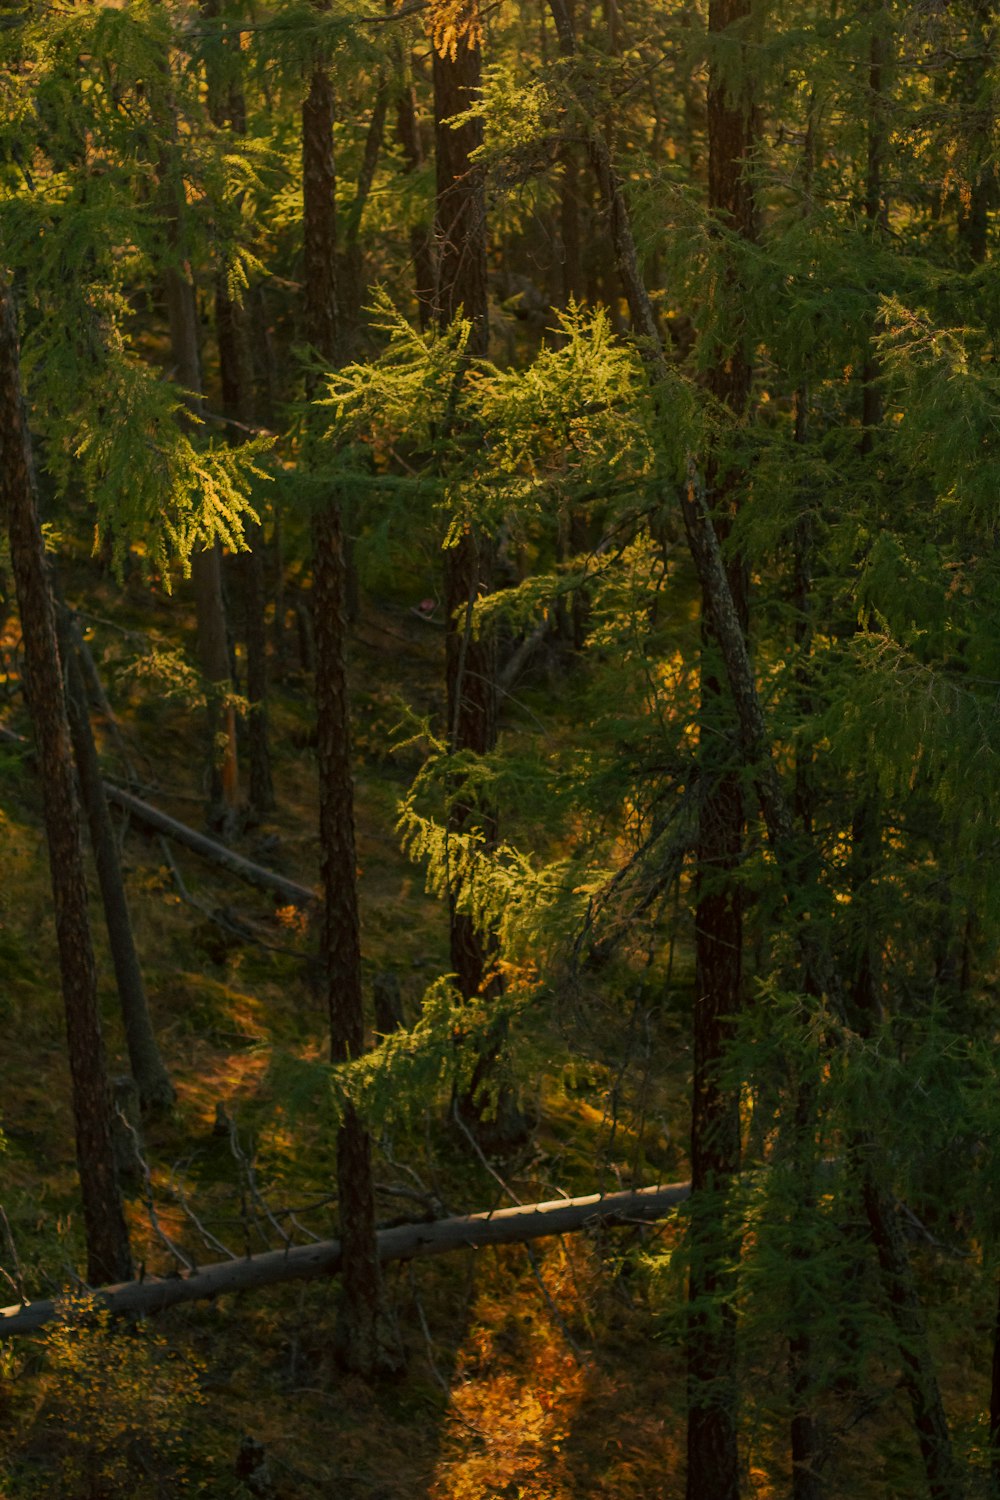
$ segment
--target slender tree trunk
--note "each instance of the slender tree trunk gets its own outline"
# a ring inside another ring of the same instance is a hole
[[[473,119],[454,131],[445,122],[470,107],[481,80],[481,50],[461,39],[454,58],[433,53],[437,189],[435,227],[437,259],[436,314],[443,328],[461,311],[471,324],[469,357],[484,358],[488,350],[485,195],[481,171],[470,162],[471,153],[482,144],[482,122]],[[455,544],[445,551],[446,657],[447,716],[451,750],[488,754],[496,744],[496,649],[491,636],[473,637],[470,614],[477,599],[492,590],[494,545],[470,520]],[[451,962],[464,998],[479,995],[488,963],[488,945],[452,899],[450,923]],[[484,828],[488,842],[496,842],[496,817],[493,808],[457,804],[449,824],[457,832],[466,827],[473,816]]]
[[[320,787],[320,832],[324,905],[321,958],[330,1016],[332,1061],[360,1056],[365,1045],[354,821],[354,802],[346,664],[346,569],[339,502],[332,494],[326,505],[316,509],[313,521],[317,741]],[[388,1359],[380,1338],[381,1287],[377,1252],[370,1137],[350,1103],[337,1134],[339,1212],[344,1251],[341,1335],[345,1364],[370,1379]],[[306,327],[311,343],[334,366],[340,355],[336,278],[335,167],[333,152],[334,99],[330,73],[319,59],[313,65],[303,109],[303,153]]]
[[[162,1059],[154,1031],[134,937],[116,841],[101,774],[77,651],[74,644],[74,624],[63,606],[59,611],[59,642],[65,667],[67,711],[81,793],[90,831],[131,1068],[143,1113],[150,1114],[170,1110],[176,1094]]]
[[[960,101],[970,116],[967,128],[972,151],[972,176],[967,199],[960,200],[958,227],[959,243],[972,265],[983,265],[987,258],[990,209],[996,205],[996,166],[991,147],[996,118],[991,79],[996,36],[997,11],[995,0],[972,0],[970,23],[970,60],[956,80]]]
[[[727,1190],[740,1166],[739,1088],[720,1081],[742,1001],[743,910],[738,872],[742,857],[744,814],[738,728],[719,667],[709,599],[703,595],[700,764],[702,790],[695,923],[694,1067],[691,1146],[692,1178],[690,1320],[688,1343],[688,1500],[709,1495],[735,1500],[739,1493],[737,1337],[735,1308],[725,1293],[739,1255],[739,1235],[727,1222]],[[747,240],[755,238],[755,203],[747,173],[756,138],[756,118],[749,92],[747,64],[714,55],[711,62],[708,89],[709,207]],[[711,394],[739,420],[748,406],[752,371],[737,328],[735,347],[708,370]],[[715,458],[707,469],[707,487],[720,539],[724,541],[742,496],[743,476]],[[708,30],[717,44],[750,16],[749,0],[711,0]],[[748,631],[747,566],[737,556],[727,566],[729,586],[741,632]],[[734,271],[725,274],[732,288]]]
[[[191,563],[195,603],[199,665],[208,693],[207,732],[209,748],[208,820],[211,826],[226,828],[234,819],[239,797],[235,707],[226,701],[226,692],[232,685],[222,578],[220,549],[217,544],[192,554]],[[170,125],[172,141],[162,148],[157,166],[160,217],[166,250],[162,281],[168,319],[173,376],[183,389],[189,410],[197,416],[202,408],[202,383],[195,290],[185,239],[185,210],[183,182],[176,166],[180,148],[176,127],[176,108],[170,94],[169,63],[164,56],[159,77],[152,80],[157,104]]]
[[[433,50],[436,161],[435,239],[437,255],[436,313],[442,327],[461,313],[470,321],[469,358],[484,358],[489,348],[486,210],[482,168],[471,158],[484,139],[481,119],[471,119],[454,130],[447,122],[474,104],[481,81],[481,52],[470,36],[459,38],[454,56]],[[492,633],[473,634],[470,622],[475,601],[493,590],[496,544],[470,517],[456,542],[445,551],[446,687],[450,750],[485,755],[494,749],[497,735],[496,648]],[[462,997],[498,996],[501,983],[493,967],[497,944],[491,934],[480,932],[452,895],[450,902],[450,957]],[[468,1124],[483,1132],[486,1082],[496,1083],[495,1064],[503,1043],[502,1027],[482,1049],[470,1085],[457,1104]],[[482,831],[487,850],[497,844],[497,810],[481,798],[465,801],[456,786],[449,816],[449,829],[457,834],[474,825]],[[519,1133],[521,1125],[510,1089],[502,1084],[491,1133],[497,1144]],[[474,0],[463,18],[472,25],[477,20]]]
[[[990,1456],[991,1494],[995,1500],[1000,1496],[1000,1280],[997,1282],[997,1303],[994,1324],[989,1415],[990,1429]]]
[[[242,584],[247,687],[249,710],[246,729],[249,766],[249,804],[258,817],[272,812],[275,805],[269,746],[267,708],[267,659],[263,562],[263,529],[259,523],[248,522],[245,529],[246,552],[239,553],[236,562]],[[216,275],[215,314],[224,414],[240,426],[229,426],[230,440],[235,446],[244,440],[246,428],[254,428],[260,415],[256,399],[253,357],[250,341],[249,301],[235,301],[230,295],[224,267]],[[227,124],[236,138],[246,135],[246,108],[241,79],[233,77],[223,89],[209,73],[209,106],[214,123],[221,129]],[[206,17],[218,14],[218,0],[211,0],[201,7]]]
[[[435,295],[436,275],[433,241],[427,222],[417,218],[411,224],[409,230],[410,250],[414,273],[414,284],[420,328],[426,330],[432,321]],[[425,163],[416,106],[416,92],[409,67],[404,67],[402,56],[398,61],[401,78],[397,91],[395,107],[396,135],[406,163],[406,172],[417,172]]]
[[[384,77],[380,77],[375,94],[354,196],[344,215],[344,248],[342,260],[342,286],[338,287],[344,359],[354,358],[357,353],[366,292],[361,231],[365,208],[369,199],[384,141],[390,94],[389,84]]]
[[[267,705],[268,678],[263,565],[263,527],[257,522],[247,522],[244,532],[248,551],[238,554],[237,561],[243,592],[247,695],[248,704],[247,741],[249,768],[249,804],[257,815],[267,815],[275,806],[269,744]],[[225,414],[246,427],[254,425],[256,415],[245,308],[231,301],[221,272],[216,285],[216,323]],[[234,445],[242,441],[241,429],[229,428]]]
[[[743,762],[751,772],[760,809],[786,901],[798,898],[812,853],[799,836],[775,765],[773,744],[756,685],[752,660],[714,525],[693,462],[680,508],[689,549],[710,615],[717,645],[738,719]],[[891,1302],[899,1336],[904,1337],[904,1321],[911,1329],[909,1357],[919,1372],[909,1388],[932,1495],[961,1497],[963,1490],[951,1453],[948,1431],[918,1302],[907,1296],[912,1284],[904,1244],[882,1224],[874,1236],[880,1243],[879,1256],[898,1292]],[[588,132],[588,150],[604,199],[618,270],[652,381],[659,387],[667,382],[669,365],[639,268],[639,260],[623,188],[602,134],[591,125]],[[808,992],[825,996],[837,1014],[844,1015],[839,976],[816,924],[798,921],[794,939]],[[549,0],[562,54],[571,58],[575,53],[575,39],[565,0]],[[875,1189],[865,1195],[878,1222],[883,1199]]]
[[[72,1085],[77,1160],[82,1194],[90,1282],[128,1279],[132,1266],[122,1202],[114,1164],[110,1096],[97,997],[97,982],[87,907],[80,812],[76,794],[52,599],[36,505],[30,443],[21,397],[16,316],[10,290],[0,282],[0,502],[6,523],[22,628],[27,697],[33,724],[42,787]]]
[[[225,699],[232,684],[222,578],[220,549],[216,544],[192,554],[191,563],[195,602],[199,664],[208,692],[207,725],[210,752],[209,771],[208,824],[224,828],[232,822],[239,802],[239,787],[235,707]],[[188,394],[190,407],[195,412],[201,407],[201,374],[194,289],[188,266],[167,265],[163,274],[175,378]],[[180,232],[178,212],[175,204],[168,211],[168,237],[176,250]]]

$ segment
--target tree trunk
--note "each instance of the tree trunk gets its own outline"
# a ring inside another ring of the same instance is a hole
[[[332,1060],[359,1057],[365,1046],[350,736],[350,716],[346,669],[346,567],[338,496],[332,495],[313,517],[317,740],[320,794],[320,833],[324,905],[321,958],[330,1016]],[[389,1360],[380,1336],[381,1289],[375,1234],[375,1216],[370,1137],[350,1103],[338,1132],[337,1149],[339,1210],[344,1256],[341,1332],[343,1358],[348,1367],[369,1379]],[[311,343],[332,366],[338,362],[341,346],[337,312],[335,216],[335,166],[333,154],[334,99],[329,70],[319,59],[313,65],[303,111],[303,150],[306,328]]]
[[[209,746],[207,815],[209,826],[226,831],[233,821],[239,798],[235,707],[224,699],[231,682],[226,616],[222,586],[221,559],[219,544],[192,553],[191,562],[196,614],[198,659],[207,690],[207,733]],[[201,379],[194,288],[188,270],[172,265],[166,267],[163,274],[175,378],[187,393],[192,410],[197,411],[201,404]]]
[[[419,323],[423,331],[430,326],[434,309],[436,277],[434,250],[428,223],[419,219],[412,222],[409,230],[410,250],[414,273],[414,285]],[[405,160],[407,173],[417,171],[423,166],[424,158],[416,107],[416,93],[410,72],[400,56],[399,67],[402,78],[396,94],[396,135]]]
[[[697,859],[694,1054],[691,1148],[692,1196],[689,1295],[691,1314],[688,1339],[688,1500],[710,1495],[735,1500],[739,1493],[737,1336],[735,1308],[726,1295],[740,1251],[739,1235],[727,1221],[728,1186],[740,1168],[739,1088],[735,1082],[720,1083],[742,1001],[743,910],[738,871],[742,857],[744,814],[738,731],[731,701],[719,671],[710,600],[703,591],[699,773],[702,787]],[[708,91],[709,209],[747,240],[755,237],[755,202],[747,172],[757,134],[746,60],[741,56],[734,85],[732,60],[712,55]],[[709,368],[708,382],[712,395],[739,421],[749,403],[751,368],[737,328],[735,347]],[[725,540],[742,496],[743,476],[715,457],[707,469],[707,486],[720,540]],[[750,17],[750,0],[711,0],[708,31],[716,40]],[[740,630],[746,635],[749,614],[746,564],[736,557],[727,566],[728,583]],[[735,302],[734,271],[727,267],[726,278]]]
[[[436,158],[435,238],[437,257],[436,313],[442,328],[461,314],[472,324],[467,353],[473,359],[486,357],[489,345],[485,185],[481,167],[470,158],[483,139],[482,120],[474,118],[453,129],[446,122],[474,104],[481,81],[481,51],[471,32],[458,38],[454,56],[434,48],[433,62]],[[497,731],[496,650],[492,633],[472,634],[472,610],[476,600],[492,591],[495,560],[495,543],[470,518],[455,543],[445,551],[446,691],[450,751],[486,755],[495,748]],[[493,935],[480,933],[453,893],[450,898],[450,958],[460,994],[466,999],[499,993],[500,981],[493,968],[497,948]],[[469,1087],[457,1104],[467,1123],[482,1132],[489,1107],[488,1087],[495,1082],[495,1065],[504,1041],[501,1029],[483,1046]],[[452,785],[448,829],[456,834],[475,826],[483,832],[486,849],[496,847],[497,810],[482,799],[463,801],[460,785]],[[501,1083],[491,1135],[498,1145],[505,1136],[516,1136],[520,1128],[510,1089]],[[466,8],[462,23],[475,27],[477,17],[474,2]]]
[[[22,628],[26,692],[34,730],[42,787],[71,1075],[77,1158],[82,1193],[89,1279],[93,1284],[130,1277],[132,1266],[122,1202],[114,1166],[110,1095],[97,998],[97,982],[87,907],[80,815],[75,786],[52,599],[35,497],[30,441],[21,398],[16,316],[11,292],[0,282],[0,499],[6,523]]]
[[[235,707],[225,699],[232,685],[219,546],[215,544],[192,555],[191,562],[196,614],[199,665],[207,687],[208,787],[208,826],[228,831],[234,821],[239,798]],[[161,279],[166,303],[174,378],[183,389],[191,413],[199,415],[202,404],[202,382],[195,291],[189,261],[185,253],[183,188],[177,177],[170,153],[164,148],[157,167],[161,202],[160,211],[168,253]],[[173,117],[174,103],[165,96],[161,106]],[[174,154],[180,149],[176,139],[171,143]]]
[[[996,116],[991,81],[995,43],[996,0],[972,0],[970,22],[970,57],[964,72],[959,74],[956,82],[959,104],[968,121],[967,128],[972,158],[972,175],[967,198],[959,198],[958,236],[960,245],[972,265],[983,265],[987,258],[990,210],[996,205],[996,166],[989,144],[993,137]]]
[[[377,1253],[380,1263],[435,1256],[461,1249],[476,1249],[489,1245],[515,1244],[600,1226],[630,1225],[664,1218],[689,1197],[689,1183],[681,1183],[610,1194],[558,1200],[433,1221],[413,1222],[382,1229],[377,1236]],[[149,1315],[179,1304],[292,1280],[339,1274],[343,1269],[347,1243],[329,1240],[229,1260],[158,1279],[154,1277],[99,1289],[99,1299],[119,1316]],[[21,1306],[0,1308],[0,1339],[34,1332],[58,1315],[59,1304],[47,1298]]]
[[[680,507],[686,536],[737,716],[743,763],[749,768],[786,902],[792,903],[800,892],[808,861],[814,856],[797,832],[775,763],[773,745],[757,688],[745,630],[742,626],[718,538],[693,460]],[[951,1484],[954,1496],[962,1493],[950,1451],[948,1432],[919,1307],[904,1294],[912,1284],[904,1245],[899,1236],[873,1229],[884,1273],[900,1291],[890,1300],[898,1332],[905,1338],[904,1323],[916,1329],[909,1355],[921,1373],[909,1386],[930,1485]],[[669,377],[669,366],[639,269],[638,255],[622,185],[602,134],[591,126],[587,146],[605,202],[618,269],[652,380],[658,386]],[[844,1016],[839,977],[815,924],[798,921],[794,937],[807,992],[826,997],[837,1015]],[[563,56],[575,55],[575,39],[565,0],[549,0]],[[873,1185],[865,1200],[878,1209],[882,1197]]]
[[[248,522],[244,531],[248,550],[236,558],[243,587],[248,713],[249,805],[259,817],[274,811],[275,801],[270,760],[267,711],[267,659],[263,565],[263,529],[259,523]],[[215,305],[224,413],[241,424],[241,428],[230,427],[231,442],[238,443],[243,439],[242,428],[253,427],[257,417],[246,308],[230,299],[222,270],[217,275]]]
[[[994,1324],[989,1415],[991,1494],[996,1500],[1000,1497],[1000,1280],[997,1282],[997,1301]]]
[[[65,668],[67,712],[78,776],[98,875],[132,1075],[144,1115],[170,1110],[176,1094],[162,1059],[154,1031],[133,932],[114,830],[111,820],[90,719],[83,680],[73,638],[75,626],[64,607],[59,610],[59,640]]]

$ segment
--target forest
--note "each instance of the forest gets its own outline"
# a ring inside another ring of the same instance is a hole
[[[513,1500],[1000,1500],[1000,278],[992,271],[1000,205],[1000,13],[976,0],[0,0],[0,1301],[0,1497]]]

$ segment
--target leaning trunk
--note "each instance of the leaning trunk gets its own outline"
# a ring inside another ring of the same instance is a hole
[[[67,611],[61,610],[59,637],[65,664],[68,718],[81,793],[88,821],[131,1068],[143,1113],[169,1111],[176,1094],[162,1059],[153,1028],[144,982],[136,948],[119,856],[91,724],[82,674],[73,638],[75,627]]]
[[[131,1275],[131,1255],[113,1153],[110,1094],[97,997],[97,979],[88,917],[81,830],[51,593],[36,505],[30,443],[22,405],[15,310],[10,290],[0,283],[0,501],[7,527],[23,635],[26,691],[34,729],[42,787],[71,1075],[77,1158],[82,1194],[90,1282],[124,1279]]]

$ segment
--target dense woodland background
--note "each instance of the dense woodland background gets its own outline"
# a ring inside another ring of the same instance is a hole
[[[988,0],[673,0],[248,3],[21,4],[0,3],[0,1037],[0,1266],[11,1306],[0,1320],[0,1490],[6,1496],[682,1497],[1000,1496],[1000,1095],[997,1090],[1000,737],[997,14]],[[569,1205],[554,1238],[525,1206],[669,1184],[675,1191],[615,1200],[615,1223]],[[508,1209],[525,1242],[491,1247],[460,1216]],[[448,1235],[483,1246],[409,1259]],[[337,1274],[287,1279],[304,1255]]]

